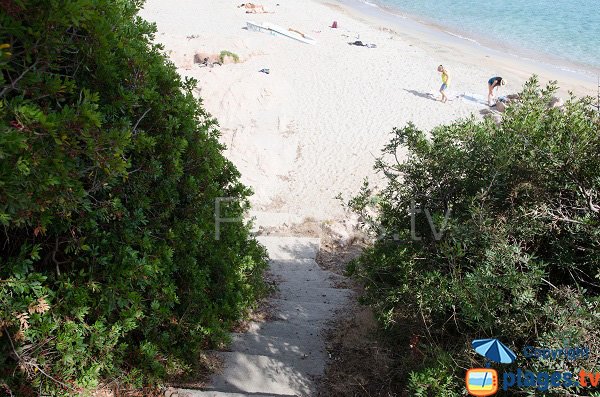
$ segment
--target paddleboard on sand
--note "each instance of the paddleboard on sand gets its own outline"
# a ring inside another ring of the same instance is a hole
[[[286,29],[280,26],[267,22],[257,22],[247,21],[247,28],[248,30],[272,34],[273,35],[283,36],[308,44],[315,44],[316,40],[313,38],[298,31],[290,29]]]

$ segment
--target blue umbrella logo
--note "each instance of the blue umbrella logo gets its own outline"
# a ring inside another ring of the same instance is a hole
[[[514,362],[517,356],[506,346],[497,339],[478,339],[472,341],[472,346],[477,353],[485,357],[489,360],[498,363],[509,364]]]

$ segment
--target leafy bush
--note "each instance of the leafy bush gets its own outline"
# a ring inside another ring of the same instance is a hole
[[[240,60],[238,55],[232,52],[225,50],[224,50],[220,52],[219,56],[219,60],[222,64],[224,61],[225,57],[230,57],[233,59],[234,63],[238,63]]]
[[[418,397],[427,397],[431,396],[442,397],[458,397],[462,394],[459,390],[459,383],[453,373],[452,364],[451,359],[442,353],[421,369],[410,373],[407,386],[411,396]]]
[[[239,319],[262,291],[261,274],[266,263],[264,249],[250,236],[248,227],[242,223],[222,225],[220,240],[215,239],[214,209],[216,197],[234,197],[221,212],[227,217],[240,217],[248,207],[249,189],[240,183],[238,170],[223,157],[216,123],[192,96],[193,80],[182,81],[157,44],[152,44],[155,27],[136,16],[141,0],[80,0],[76,1],[2,0],[0,14],[0,221],[2,225],[0,267],[0,388],[11,388],[15,395],[67,395],[94,388],[109,378],[119,383],[140,386],[154,383],[169,375],[186,373],[197,360],[197,353],[224,338],[232,323]]]
[[[422,320],[425,339],[434,352],[438,347],[453,356],[458,367],[467,368],[477,364],[468,343],[474,338],[497,337],[512,344],[517,352],[527,342],[559,347],[566,338],[576,345],[598,346],[600,341],[600,267],[600,196],[600,118],[590,99],[571,98],[563,108],[548,108],[556,87],[552,84],[542,90],[534,77],[524,87],[519,104],[509,107],[500,124],[488,119],[481,121],[470,119],[434,129],[429,136],[411,124],[393,131],[393,137],[375,167],[385,176],[387,183],[382,192],[373,192],[367,182],[359,195],[350,201],[349,206],[362,215],[366,226],[378,240],[348,270],[365,284],[364,302],[374,307],[382,324],[391,329],[400,328],[407,315]],[[593,369],[600,353],[594,350],[584,366]],[[397,152],[405,148],[407,153],[406,159],[400,160]],[[463,378],[464,371],[454,374]]]

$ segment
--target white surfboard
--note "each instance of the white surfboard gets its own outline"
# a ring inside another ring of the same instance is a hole
[[[278,35],[286,37],[308,44],[315,44],[316,40],[309,36],[290,29],[286,29],[280,26],[271,23],[265,22],[259,22],[247,21],[247,28],[248,30],[272,34],[273,35]]]

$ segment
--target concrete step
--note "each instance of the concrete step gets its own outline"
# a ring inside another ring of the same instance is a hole
[[[277,227],[286,225],[290,226],[293,224],[297,224],[302,223],[303,219],[299,216],[294,214],[288,213],[278,213],[255,211],[249,211],[247,218],[249,219],[253,219],[253,228],[252,232],[258,232],[260,227]]]
[[[222,373],[215,375],[212,379],[210,389],[217,391],[252,394],[253,393],[308,396],[313,395],[314,387],[311,377],[307,373],[314,364],[311,360],[305,360],[304,364],[298,367],[285,363],[275,358],[262,355],[255,355],[238,352],[222,352],[221,355],[226,365]]]
[[[319,271],[323,272],[325,270],[322,270],[314,259],[297,259],[279,260],[271,259],[269,263],[269,267],[271,272],[304,271]]]
[[[327,287],[323,288],[317,287],[313,288],[312,284],[291,282],[283,282],[278,284],[279,292],[279,299],[286,301],[300,303],[320,303],[338,305],[343,305],[350,299],[353,293],[351,289],[342,289]],[[307,285],[311,285],[311,287],[307,287]]]
[[[291,367],[298,369],[307,374],[314,375],[320,375],[323,373],[328,356],[322,341],[317,338],[307,340],[302,338],[297,338],[293,341],[284,337],[265,336],[258,334],[246,335],[235,337],[230,347],[231,352],[238,352],[247,354],[271,357],[285,363]]]
[[[312,287],[323,288],[332,287],[339,283],[343,282],[345,278],[330,272],[319,270],[299,270],[289,271],[286,270],[282,271],[271,271],[270,273],[275,276],[280,283],[286,282],[295,283],[303,283]]]
[[[320,334],[313,327],[299,326],[290,326],[290,322],[276,321],[267,324],[261,328],[253,332],[232,335],[232,342],[228,350],[260,355],[272,356],[286,362],[294,362],[297,360],[303,360],[307,358],[320,358],[324,362],[327,357],[325,346]]]
[[[294,343],[300,343],[296,340],[299,338],[312,339],[317,339],[322,338],[324,330],[319,328],[315,328],[313,324],[293,324],[291,327],[289,322],[281,320],[275,320],[271,321],[258,323],[251,323],[247,333],[259,334],[265,336],[285,337]]]
[[[271,301],[277,306],[276,313],[273,314],[274,319],[285,321],[295,324],[307,324],[314,323],[315,327],[320,327],[332,319],[335,314],[335,310],[339,308],[340,304],[334,304],[318,302],[305,302],[289,301],[281,299],[272,299]]]
[[[258,394],[254,393],[250,394],[235,393],[215,391],[206,391],[186,389],[179,389],[168,397],[251,397],[295,397],[295,395],[269,394]]]
[[[256,239],[267,248],[270,259],[279,260],[302,259],[314,259],[319,249],[320,243],[320,238],[292,237],[259,236]]]

